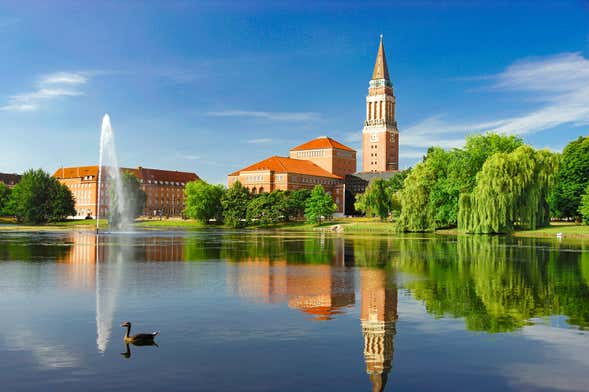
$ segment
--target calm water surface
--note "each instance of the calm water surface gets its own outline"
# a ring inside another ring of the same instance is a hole
[[[589,243],[491,237],[342,237],[326,235],[229,232],[147,232],[96,237],[93,233],[0,233],[0,383],[2,391],[97,391],[114,390],[139,391],[459,391],[589,391]],[[162,331],[156,340],[159,346],[125,347],[121,322],[131,320],[135,332]]]

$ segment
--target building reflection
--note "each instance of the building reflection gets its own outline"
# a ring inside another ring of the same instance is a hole
[[[59,269],[59,281],[61,287],[67,287],[84,290],[93,290],[95,286],[96,264],[99,250],[96,246],[97,237],[94,233],[82,232],[71,232],[65,242],[69,248],[63,256],[58,257],[57,262],[67,264],[67,268]]]
[[[227,280],[228,286],[234,295],[246,298],[263,303],[287,303],[289,307],[300,310],[315,320],[328,320],[341,313],[348,307],[355,303],[354,282],[353,276],[345,270],[345,254],[343,239],[336,242],[332,257],[326,258],[327,263],[317,264],[289,263],[285,260],[272,260],[262,257],[228,257],[229,261],[233,262],[228,268]],[[319,244],[318,252],[323,244]]]
[[[377,269],[362,269],[360,273],[361,295],[361,311],[360,315],[364,344],[364,355],[367,373],[372,384],[373,392],[379,392],[384,390],[392,364],[394,349],[394,337],[396,333],[396,321],[398,317],[397,308],[398,299],[396,286],[389,284],[387,270]]]

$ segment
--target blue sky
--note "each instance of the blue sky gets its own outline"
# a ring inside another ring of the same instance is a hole
[[[383,33],[390,73],[395,88],[402,168],[415,164],[428,146],[459,147],[467,134],[493,130],[521,135],[529,144],[559,151],[572,139],[589,131],[589,3],[585,1],[379,1],[305,2],[156,1],[44,2],[1,0],[0,5],[0,172],[15,172],[40,167],[52,172],[61,166],[82,165],[97,163],[100,121],[105,111],[111,115],[122,165],[194,171],[210,182],[226,182],[226,174],[271,155],[288,155],[288,149],[317,136],[328,135],[359,150],[364,115],[364,101],[377,50],[379,34]]]

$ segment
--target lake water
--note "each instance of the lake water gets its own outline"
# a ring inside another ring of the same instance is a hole
[[[98,236],[89,232],[41,233],[0,233],[0,390],[5,391],[356,391],[513,391],[589,391],[589,243],[493,237],[412,236],[348,237],[326,234],[259,232],[199,231],[195,232],[151,232]],[[122,321],[132,321],[134,332],[160,331],[156,346],[124,347]]]

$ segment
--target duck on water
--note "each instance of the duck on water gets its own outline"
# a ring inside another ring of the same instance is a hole
[[[155,337],[159,334],[159,331],[154,332],[150,333],[141,333],[133,335],[130,335],[131,329],[131,322],[126,321],[121,324],[121,327],[127,327],[126,333],[124,339],[125,343],[130,343],[139,345],[153,342]]]

